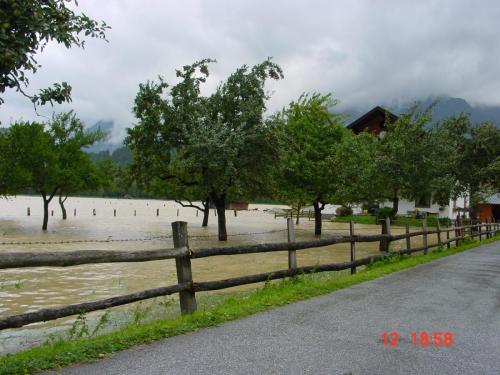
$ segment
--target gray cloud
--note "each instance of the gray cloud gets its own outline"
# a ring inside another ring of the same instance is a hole
[[[268,87],[274,94],[269,106],[271,111],[282,107],[305,91],[332,92],[341,102],[341,108],[361,107],[438,95],[460,96],[476,104],[500,104],[500,49],[499,36],[500,2],[483,0],[479,2],[450,0],[436,1],[367,0],[361,1],[244,1],[219,0],[149,1],[121,0],[105,1],[80,1],[79,9],[98,19],[103,19],[113,27],[108,34],[109,43],[90,39],[85,50],[74,49],[68,50],[53,44],[38,56],[43,67],[32,80],[32,88],[43,87],[53,82],[68,81],[73,87],[73,103],[54,107],[55,111],[74,109],[89,125],[101,119],[113,119],[123,129],[134,122],[131,110],[139,83],[163,75],[170,81],[175,81],[174,68],[205,57],[216,58],[219,62],[211,67],[211,78],[204,91],[208,93],[222,79],[240,65],[257,63],[270,55],[284,69],[285,80],[270,83]],[[24,98],[11,92],[5,95],[6,103],[0,107],[0,120],[4,124],[19,118],[36,119],[31,106]],[[49,116],[53,109],[46,108],[40,111]]]

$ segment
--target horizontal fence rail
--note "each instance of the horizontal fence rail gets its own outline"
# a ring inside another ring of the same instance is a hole
[[[443,228],[438,223],[436,229],[429,230],[425,219],[422,230],[410,232],[408,225],[404,234],[392,235],[389,220],[383,222],[382,235],[354,235],[354,223],[350,223],[350,236],[338,235],[324,239],[308,241],[295,241],[295,231],[292,218],[287,218],[288,242],[278,243],[209,248],[189,249],[186,222],[172,222],[174,248],[137,251],[119,251],[89,250],[65,252],[1,252],[0,269],[7,269],[27,267],[66,267],[86,264],[124,262],[140,262],[170,259],[175,259],[176,265],[178,284],[90,302],[81,303],[55,308],[51,308],[0,318],[0,330],[21,327],[28,324],[58,319],[64,317],[106,309],[147,299],[179,293],[179,297],[182,314],[189,314],[197,310],[195,292],[218,290],[243,285],[279,279],[307,273],[348,270],[355,274],[357,267],[364,266],[376,261],[384,259],[389,253],[389,243],[406,239],[406,248],[389,254],[410,254],[422,251],[426,254],[429,249],[444,246],[449,247],[454,241],[456,245],[468,237],[490,238],[500,232],[500,224],[491,222],[486,223]],[[220,280],[203,282],[194,282],[192,278],[191,259],[215,256],[275,252],[288,251],[289,265],[288,269]],[[335,263],[301,267],[297,267],[296,251],[328,246],[343,243],[351,243],[351,262]],[[380,242],[381,255],[355,259],[355,242]],[[423,246],[412,248],[410,239],[421,235]],[[434,244],[428,244],[429,234],[437,234],[438,242]],[[442,234],[446,235],[446,240],[442,239]],[[455,237],[449,237],[454,231]]]

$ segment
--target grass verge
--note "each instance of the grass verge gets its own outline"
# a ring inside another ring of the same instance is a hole
[[[350,215],[352,216],[338,217],[334,217],[333,222],[349,223],[352,219],[353,222],[358,224],[373,225],[377,224],[376,220],[376,216],[370,215]],[[409,217],[397,217],[392,223],[393,226],[406,226],[407,224],[411,227],[422,227],[423,221],[424,220],[420,219]],[[432,216],[427,217],[427,222],[429,226],[433,227],[437,226],[437,218]],[[441,219],[441,225],[447,225],[446,219]]]
[[[163,319],[150,323],[139,325],[131,325],[114,332],[95,337],[75,340],[61,340],[30,349],[26,351],[0,357],[0,374],[26,374],[48,369],[61,367],[76,363],[104,357],[112,353],[138,345],[216,325],[287,304],[324,294],[408,268],[467,250],[488,243],[500,240],[500,235],[481,242],[469,240],[456,248],[446,249],[440,248],[426,255],[400,256],[389,256],[384,260],[370,265],[354,275],[332,272],[304,275],[272,283],[268,283],[263,287],[242,295],[229,295],[211,307],[199,311],[191,315]]]

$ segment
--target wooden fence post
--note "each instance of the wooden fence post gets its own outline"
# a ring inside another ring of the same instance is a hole
[[[350,244],[350,250],[351,264],[353,261],[354,263],[356,258],[355,253],[355,242],[354,237],[355,233],[354,228],[354,222],[351,220],[349,224],[350,224],[350,235],[351,239]],[[355,274],[356,272],[356,266],[352,266],[351,269],[351,274]]]
[[[237,217],[237,210],[234,210],[234,216]]]
[[[381,222],[382,230],[381,229],[381,234],[386,234],[390,236],[391,234],[390,222],[390,218],[387,218]],[[379,249],[380,251],[388,253],[389,252],[389,248],[390,242],[388,239],[381,239],[379,245]]]
[[[447,225],[446,235],[447,245],[446,243],[447,249],[450,249],[451,247],[450,240],[449,242],[450,238],[450,229]]]
[[[482,225],[480,224],[478,224],[479,240],[480,241],[482,241]]]
[[[287,218],[287,227],[288,241],[289,243],[294,242],[295,242],[295,232],[293,218]],[[297,263],[296,250],[289,250],[288,253],[288,267],[290,270],[298,268],[297,267]]]
[[[189,254],[188,255],[176,258],[176,267],[178,283],[193,283],[191,267],[191,260]],[[187,222],[178,221],[171,224],[173,233],[174,248],[188,247],[188,241]],[[195,296],[195,292],[193,290],[189,291],[185,291],[179,292],[181,315],[194,313],[197,309],[197,305]]]
[[[428,252],[428,237],[427,233],[428,229],[427,224],[427,218],[424,218],[423,221],[422,226],[423,224],[423,240],[424,254],[427,254]]]
[[[441,234],[441,230],[440,226],[439,217],[437,219],[437,228],[436,226],[437,233],[438,245],[441,246],[442,244]]]
[[[411,237],[409,236],[410,234],[410,228],[409,224],[406,224],[405,228],[405,232],[407,237],[406,238],[406,250],[407,250],[410,255],[411,253]]]

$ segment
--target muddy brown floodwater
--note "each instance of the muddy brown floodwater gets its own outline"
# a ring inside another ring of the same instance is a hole
[[[55,198],[49,209],[55,211],[49,220],[49,230],[45,233],[41,230],[42,212],[41,197],[20,196],[13,198],[0,200],[0,252],[15,251],[31,251],[35,252],[84,250],[134,250],[173,247],[171,235],[171,222],[179,220],[188,222],[189,243],[192,248],[279,242],[286,241],[286,221],[282,218],[275,219],[273,214],[263,211],[281,206],[251,204],[248,211],[239,211],[236,217],[232,211],[227,211],[228,242],[224,243],[218,242],[216,218],[212,209],[208,228],[201,228],[202,215],[197,216],[195,209],[182,207],[172,201],[92,198],[68,198],[66,205],[69,219],[63,220]],[[171,260],[137,263],[94,264],[63,268],[42,267],[0,270],[0,316],[7,316],[44,308],[96,300],[162,286],[176,284],[175,262]],[[193,277],[195,281],[208,281],[265,272],[287,268],[287,252],[212,257],[193,260]],[[49,335],[66,331],[75,318],[67,318],[53,322],[33,324],[21,329],[0,332],[0,353],[11,352],[43,341]],[[349,261],[349,244],[341,244],[298,252],[298,266]],[[313,239],[313,222],[303,218],[297,228],[297,240]],[[348,233],[348,224],[324,222],[324,236]],[[378,243],[357,243],[357,258],[378,253]],[[357,233],[377,234],[381,231],[375,226],[356,225]],[[255,288],[257,284],[223,290],[219,292],[240,291]],[[128,310],[135,309],[137,303],[114,309]],[[402,228],[393,228],[393,234],[402,233]],[[414,239],[415,245],[420,244],[421,239]],[[28,206],[31,213],[27,217]],[[396,247],[404,245],[397,243]]]

